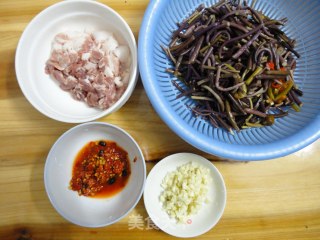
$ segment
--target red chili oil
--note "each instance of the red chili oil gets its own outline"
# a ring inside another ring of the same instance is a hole
[[[97,198],[111,197],[121,191],[127,184],[130,174],[130,163],[127,152],[119,146],[114,141],[102,140],[92,141],[86,144],[79,152],[76,157],[73,165],[72,178],[70,182],[70,188],[75,191],[80,195]]]

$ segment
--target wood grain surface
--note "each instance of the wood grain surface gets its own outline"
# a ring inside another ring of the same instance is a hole
[[[62,133],[76,125],[57,122],[46,117],[33,108],[21,92],[15,76],[14,62],[16,46],[25,27],[39,12],[58,1],[48,0],[0,0],[0,7],[0,185],[0,240],[103,239],[168,239],[172,237],[150,225],[142,198],[133,211],[119,222],[109,227],[93,229],[76,226],[63,219],[54,209],[50,203],[45,192],[43,180],[43,171],[46,157],[52,145]],[[139,80],[138,84],[132,96],[122,109],[107,117],[99,119],[99,121],[115,124],[126,130],[134,137],[141,147],[146,160],[148,172],[162,158],[175,152],[191,152],[199,154],[213,161],[224,177],[227,189],[227,204],[223,217],[213,229],[198,238],[203,239],[245,240],[252,239],[320,239],[320,140],[300,151],[283,158],[259,162],[238,162],[221,159],[201,152],[183,141],[166,126],[154,111]],[[100,2],[108,5],[124,17],[132,29],[137,40],[142,17],[149,1],[145,0],[105,0]],[[133,219],[140,219],[140,225],[133,225]]]

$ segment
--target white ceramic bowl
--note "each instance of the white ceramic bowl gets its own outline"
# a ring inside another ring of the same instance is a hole
[[[106,123],[92,122],[79,125],[70,129],[61,136],[52,147],[47,158],[44,171],[44,181],[47,194],[52,204],[59,214],[69,221],[75,224],[86,227],[100,227],[110,225],[118,221],[125,216],[135,207],[142,195],[146,176],[146,168],[143,155],[138,145],[130,135],[120,128]],[[90,141],[104,139],[117,142],[118,145],[128,152],[128,156],[130,160],[131,173],[127,184],[123,190],[112,197],[104,198],[94,198],[79,196],[77,192],[69,189],[69,185],[72,175],[72,170],[74,159],[81,148]]]
[[[173,236],[185,238],[198,236],[208,231],[217,224],[223,214],[226,203],[226,189],[223,178],[217,168],[208,160],[198,155],[190,153],[178,153],[169,156],[163,159],[152,169],[147,178],[144,194],[144,203],[149,216],[158,227],[165,232]],[[213,180],[209,182],[208,191],[208,195],[209,203],[203,205],[198,213],[190,217],[185,224],[178,223],[173,219],[162,209],[162,205],[159,199],[159,197],[162,191],[161,184],[167,173],[174,171],[180,166],[188,163],[193,162],[210,169],[210,175]]]
[[[78,0],[72,1],[63,1],[49,7],[38,14],[29,24],[24,31],[21,37],[16,51],[15,64],[17,79],[21,89],[27,99],[38,111],[51,118],[62,122],[79,123],[95,120],[112,113],[119,109],[130,97],[136,85],[138,73],[137,70],[137,50],[135,38],[130,28],[123,18],[117,13],[106,5],[94,1]],[[69,93],[60,89],[57,83],[51,79],[44,71],[46,62],[50,56],[52,40],[57,33],[68,31],[84,31],[105,30],[114,33],[119,43],[128,45],[130,50],[132,59],[131,64],[129,84],[126,90],[120,99],[112,106],[105,110],[101,110],[89,107],[84,103],[73,99]]]

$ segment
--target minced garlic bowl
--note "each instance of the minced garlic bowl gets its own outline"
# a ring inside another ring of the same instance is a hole
[[[189,153],[178,153],[169,156],[163,159],[154,166],[147,177],[144,193],[144,203],[149,216],[152,220],[160,229],[169,234],[178,237],[194,237],[202,234],[208,231],[217,224],[223,213],[226,203],[226,189],[223,178],[218,169],[207,159],[195,154]]]

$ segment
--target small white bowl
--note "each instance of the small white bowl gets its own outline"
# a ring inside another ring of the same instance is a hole
[[[223,178],[217,168],[208,160],[198,155],[190,153],[178,153],[169,156],[163,159],[152,169],[147,178],[144,193],[144,203],[149,216],[158,227],[165,232],[173,236],[185,238],[198,236],[208,231],[217,224],[223,213],[226,203],[226,189]],[[203,205],[202,207],[196,215],[192,216],[188,219],[186,224],[177,223],[175,219],[170,218],[168,214],[162,209],[162,205],[159,199],[159,197],[162,191],[161,184],[167,173],[174,171],[180,166],[188,163],[193,162],[210,169],[210,175],[213,180],[209,182],[208,193],[209,203]]]
[[[143,155],[138,145],[130,135],[120,128],[106,123],[92,122],[81,124],[72,128],[66,132],[55,142],[50,151],[47,158],[44,171],[44,181],[47,194],[52,204],[59,214],[69,221],[75,224],[86,227],[101,227],[113,224],[123,218],[134,208],[142,196],[146,175],[146,168]],[[105,139],[117,142],[118,145],[128,152],[128,156],[130,160],[131,173],[126,186],[122,191],[111,197],[105,198],[94,198],[79,196],[77,192],[69,189],[69,185],[72,175],[72,170],[74,159],[81,148],[89,141]]]
[[[137,50],[135,38],[130,28],[123,18],[112,9],[105,5],[94,1],[80,0],[63,1],[49,7],[38,14],[29,24],[24,31],[21,37],[17,47],[15,59],[15,67],[18,82],[23,93],[30,103],[39,111],[43,114],[53,119],[64,122],[75,123],[85,122],[95,120],[112,113],[119,109],[130,97],[136,85],[138,73],[137,68]],[[57,83],[51,79],[45,72],[45,65],[50,55],[51,49],[51,43],[57,33],[68,31],[85,31],[104,30],[114,33],[117,39],[120,44],[125,44],[129,47],[132,59],[131,64],[129,84],[126,90],[120,99],[112,106],[105,110],[101,110],[87,106],[84,102],[74,100],[68,92],[61,90]]]

